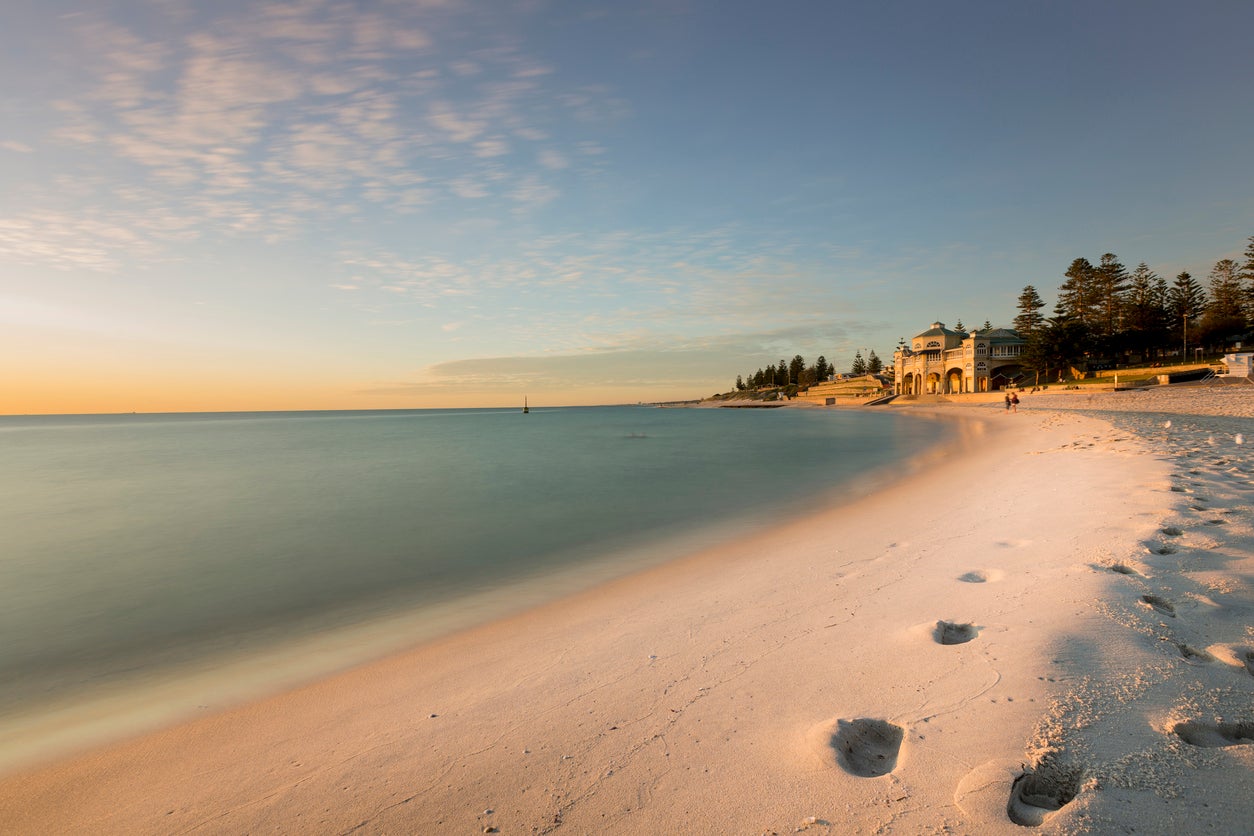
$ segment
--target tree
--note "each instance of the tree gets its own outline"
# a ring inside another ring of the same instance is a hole
[[[789,364],[789,378],[792,383],[800,383],[801,374],[805,370],[806,366],[805,362],[802,356],[798,354],[793,357]]]
[[[1054,314],[1029,342],[1024,364],[1042,373],[1046,381],[1054,379],[1053,375],[1056,371],[1059,379],[1074,366],[1081,361],[1088,349],[1090,335],[1084,323],[1064,310],[1060,304],[1054,308]]]
[[[866,364],[866,371],[870,374],[879,374],[883,368],[883,363],[872,348],[869,353]]]
[[[1122,302],[1129,278],[1125,267],[1113,253],[1106,253],[1101,257],[1100,264],[1093,272],[1094,308],[1095,324],[1098,335],[1105,338],[1110,338],[1120,331],[1122,326],[1120,315],[1122,311]]]
[[[1223,259],[1214,266],[1208,278],[1210,301],[1199,325],[1197,339],[1199,343],[1222,346],[1227,342],[1245,334],[1247,324],[1245,312],[1246,300],[1240,273],[1240,265],[1233,259]]]
[[[1240,275],[1245,294],[1247,322],[1254,323],[1254,236],[1249,237],[1241,267]]]
[[[856,376],[866,374],[867,370],[866,363],[862,355],[860,350],[858,350],[855,355],[851,368],[851,374]]]
[[[1168,314],[1173,328],[1179,336],[1183,347],[1182,354],[1187,350],[1190,329],[1196,329],[1197,321],[1205,307],[1206,299],[1204,290],[1187,271],[1182,271],[1176,278],[1168,292]]]
[[[1123,326],[1124,330],[1124,347],[1148,359],[1156,347],[1163,345],[1168,340],[1167,315],[1167,288],[1165,280],[1153,272],[1145,263],[1140,263],[1132,272],[1124,298]]]
[[[788,367],[784,359],[780,359],[775,370],[775,375],[774,384],[777,386],[786,386],[789,382],[789,374]]]
[[[1065,273],[1067,280],[1059,287],[1057,309],[1068,318],[1079,321],[1083,325],[1091,327],[1095,320],[1096,300],[1096,269],[1086,258],[1075,258]]]
[[[965,328],[960,318],[956,322],[954,330],[961,333],[965,332]]]
[[[1046,318],[1039,312],[1045,305],[1034,286],[1026,285],[1018,298],[1018,307],[1019,313],[1013,321],[1013,328],[1027,340],[1043,326]]]
[[[825,356],[820,355],[816,361],[815,366],[815,376],[817,382],[825,381],[833,371],[826,360]]]
[[[744,391],[746,387],[743,379],[741,375],[737,375],[735,383],[735,387],[736,391]]]
[[[986,331],[991,331],[993,327],[990,321],[986,319],[983,325],[983,331],[988,332]]]
[[[1243,289],[1241,284],[1240,265],[1233,259],[1224,259],[1216,263],[1208,278],[1210,304],[1207,312],[1232,317],[1243,317],[1244,309]]]

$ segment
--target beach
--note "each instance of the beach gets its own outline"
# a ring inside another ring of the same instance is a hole
[[[1254,453],[1237,428],[1254,414],[1254,385],[1093,394],[1031,394],[1012,415],[997,405],[928,408],[928,418],[958,422],[953,454],[857,500],[268,697],[0,777],[0,831],[7,833],[883,833],[1245,832],[1254,809]]]

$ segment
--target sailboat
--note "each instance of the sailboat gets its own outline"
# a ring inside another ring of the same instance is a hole
[[[522,411],[524,415],[529,413],[529,408],[526,396],[524,398],[524,406]]]

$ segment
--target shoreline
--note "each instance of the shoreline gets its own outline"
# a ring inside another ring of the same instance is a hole
[[[1219,642],[1169,634],[1211,619],[1214,634],[1235,629],[1250,595],[1238,580],[1250,569],[1249,500],[1229,502],[1224,527],[1191,522],[1189,479],[1211,479],[1209,499],[1249,491],[1225,467],[1247,467],[1248,457],[1178,479],[1171,454],[1107,422],[1025,401],[1019,415],[940,406],[927,412],[972,417],[986,432],[966,457],[927,468],[850,504],[414,648],[263,700],[0,779],[0,824],[6,832],[236,832],[269,828],[310,832],[482,831],[757,832],[871,832],[892,822],[909,831],[945,825],[966,832],[1023,832],[1006,818],[1011,788],[1024,762],[1075,796],[1044,827],[1072,831],[1087,823],[1162,821],[1163,806],[1128,803],[1187,794],[1193,769],[1212,790],[1207,815],[1232,825],[1252,811],[1240,772],[1225,784],[1214,774],[1235,758],[1248,783],[1252,746],[1198,748],[1163,730],[1188,704],[1172,690],[1181,670],[1217,679],[1215,710],[1252,693],[1239,631]],[[1183,543],[1220,534],[1229,565],[1208,567],[1211,605],[1164,586]],[[1142,748],[1111,755],[1083,732],[1110,723]],[[863,776],[833,741],[894,767],[884,775]],[[1138,785],[1134,768],[1162,749],[1184,765],[1158,764],[1151,786]],[[1135,690],[1161,692],[1158,725],[1141,722]],[[1204,668],[1187,659],[1176,643],[1211,654]],[[1204,701],[1193,688],[1194,722],[1205,722]],[[1174,617],[1144,602],[1176,600]],[[1165,520],[1185,533],[1164,536]],[[1183,822],[1199,821],[1187,802]]]

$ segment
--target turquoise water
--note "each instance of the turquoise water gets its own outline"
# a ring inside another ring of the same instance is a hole
[[[255,644],[402,611],[412,614],[464,595],[500,589],[609,555],[623,554],[621,572],[674,553],[673,545],[700,531],[702,544],[753,530],[838,500],[857,477],[892,466],[937,441],[938,425],[886,413],[791,410],[704,410],[617,407],[517,410],[436,410],[372,412],[0,417],[0,712]]]

